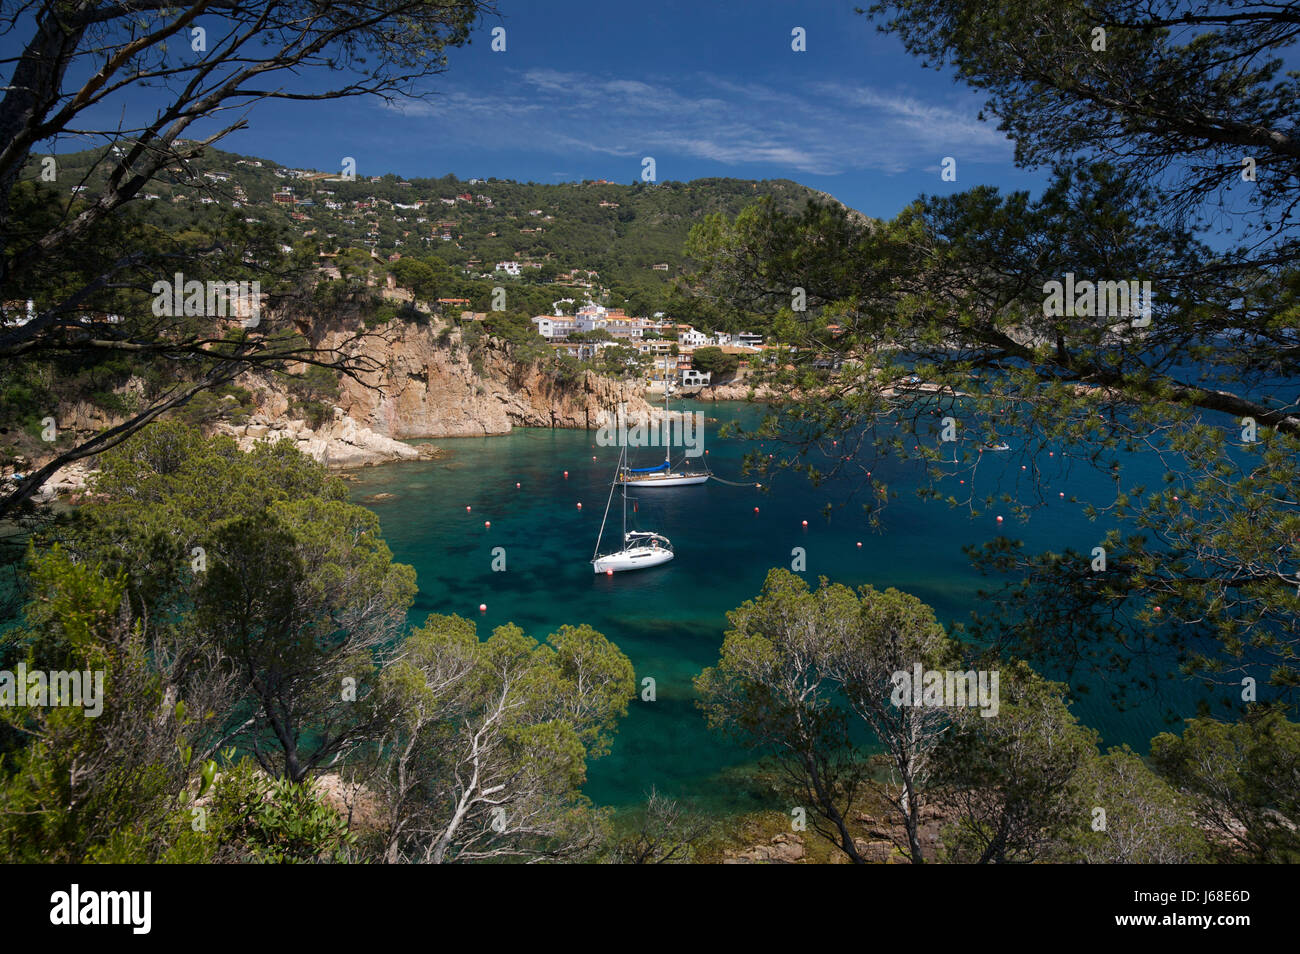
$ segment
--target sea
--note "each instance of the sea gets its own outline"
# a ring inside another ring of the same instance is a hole
[[[609,755],[589,763],[585,792],[596,804],[622,810],[641,805],[651,790],[721,814],[781,808],[757,755],[710,730],[697,706],[691,680],[717,660],[730,610],[757,595],[770,568],[803,565],[806,579],[899,588],[930,604],[945,626],[965,622],[988,602],[979,593],[998,584],[974,570],[962,548],[1004,535],[1025,541],[1028,552],[1072,548],[1088,554],[1111,528],[1105,519],[1090,520],[1083,507],[1113,501],[1115,484],[1109,477],[1050,447],[1030,462],[1020,447],[982,455],[978,473],[951,478],[953,495],[966,491],[957,480],[974,479],[978,495],[1006,493],[1035,507],[1024,521],[1004,503],[979,514],[916,495],[925,478],[918,464],[883,461],[872,468],[896,493],[873,528],[865,515],[861,470],[814,485],[804,475],[786,471],[758,478],[741,472],[746,451],[782,456],[787,447],[718,435],[723,423],[756,426],[765,410],[755,403],[683,403],[674,408],[704,414],[707,465],[728,483],[632,491],[628,525],[668,535],[677,556],[662,567],[607,576],[594,574],[590,565],[618,458],[618,448],[598,445],[598,431],[520,428],[499,437],[437,439],[443,457],[367,468],[353,473],[352,499],[376,513],[395,560],[415,566],[419,588],[409,619],[415,625],[431,613],[456,614],[475,621],[481,638],[510,621],[540,641],[563,624],[589,624],[617,644],[635,666],[638,688],[647,676],[654,680],[654,701],[633,700]],[[1176,677],[1149,699],[1132,699],[1121,711],[1101,687],[1074,700],[1074,714],[1101,734],[1105,746],[1124,743],[1145,754],[1151,737],[1194,715],[1205,690]],[[1159,471],[1149,455],[1124,459],[1124,482],[1158,486]],[[631,449],[631,466],[652,466],[664,458],[662,448]],[[604,550],[616,543],[623,517],[615,494]]]

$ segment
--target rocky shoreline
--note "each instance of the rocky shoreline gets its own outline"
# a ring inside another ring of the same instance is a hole
[[[252,413],[240,423],[222,422],[210,426],[210,432],[230,435],[245,452],[261,441],[292,440],[301,451],[331,469],[340,471],[393,462],[427,459],[442,453],[435,445],[412,445],[406,441],[508,434],[515,426],[584,429],[599,428],[603,414],[625,405],[629,415],[657,422],[664,411],[651,394],[649,403],[639,383],[613,380],[587,370],[568,380],[560,380],[542,364],[517,364],[505,349],[491,346],[473,353],[461,344],[459,331],[434,323],[402,325],[383,338],[371,337],[364,348],[378,370],[357,379],[343,378],[329,419],[314,426],[303,417],[282,382],[249,372],[233,382],[253,395]],[[67,495],[75,502],[85,491],[94,468],[92,461],[78,461],[58,471],[40,492],[41,500]],[[682,390],[676,395],[704,401],[766,400],[774,395],[765,387],[740,382]],[[92,433],[122,422],[81,404],[67,412],[71,430]],[[329,327],[317,335],[321,347],[348,349],[349,332],[344,327]]]

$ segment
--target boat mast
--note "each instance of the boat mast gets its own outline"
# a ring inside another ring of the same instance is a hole
[[[612,499],[615,487],[619,483],[616,471],[616,478],[611,484],[611,488],[601,525],[592,559],[593,563],[598,558],[601,542],[603,538],[603,531],[607,521],[610,508],[612,504]],[[622,456],[625,450],[620,455],[620,468],[622,463]],[[624,514],[624,524],[625,522],[625,512]]]
[[[669,392],[669,381],[666,375],[664,385],[664,407],[663,430],[666,442],[665,451],[665,462],[669,464],[669,468],[668,473],[671,474],[671,449],[672,433],[671,422],[669,418],[669,404],[668,400]]]
[[[621,482],[622,492],[623,528],[622,547],[627,548],[627,522],[626,518],[627,506],[627,491],[626,493],[627,481]],[[626,453],[626,448],[625,446],[619,459],[621,464],[622,458]]]

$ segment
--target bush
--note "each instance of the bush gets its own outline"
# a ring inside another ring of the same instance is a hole
[[[311,782],[294,783],[284,779],[272,780],[263,774],[251,760],[242,759],[218,780],[213,797],[214,814],[223,836],[223,850],[235,856],[231,860],[265,863],[321,863],[345,861],[355,839],[346,822],[334,809],[325,804]]]

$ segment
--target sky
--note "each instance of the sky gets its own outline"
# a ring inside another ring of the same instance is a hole
[[[494,177],[545,183],[600,178],[629,183],[641,177],[645,157],[653,158],[658,182],[714,176],[793,179],[874,217],[891,217],[921,193],[944,194],[982,184],[1037,191],[1044,179],[1014,167],[1012,145],[993,123],[977,119],[981,99],[945,73],[923,68],[894,38],[881,35],[867,17],[854,13],[854,0],[770,0],[615,2],[588,0],[498,0],[499,14],[480,23],[469,46],[449,51],[449,71],[423,82],[424,99],[388,105],[375,99],[258,103],[248,116],[250,129],[229,135],[219,147],[306,168],[336,169],[345,155],[356,158],[358,175]],[[939,167],[946,156],[956,160],[956,182],[942,182]],[[492,50],[492,29],[505,28],[505,51]],[[806,51],[792,50],[792,30],[805,30]]]
[[[1042,178],[1014,168],[1012,145],[993,123],[977,120],[981,99],[943,73],[926,69],[847,2],[759,0],[630,3],[581,0],[499,0],[499,12],[478,27],[469,46],[449,52],[449,71],[424,83],[428,99],[387,106],[372,100],[318,103],[261,103],[250,114],[251,130],[230,135],[224,148],[312,168],[334,169],[343,156],[355,157],[360,175],[494,177],[545,183],[601,178],[627,183],[640,178],[644,157],[653,157],[658,181],[706,177],[788,178],[827,193],[870,216],[891,217],[920,193],[941,194],[982,184],[1037,190]],[[956,159],[957,181],[942,182],[939,166],[945,156]],[[792,51],[793,28],[806,30],[806,52]],[[504,27],[505,51],[491,50],[494,27]]]

